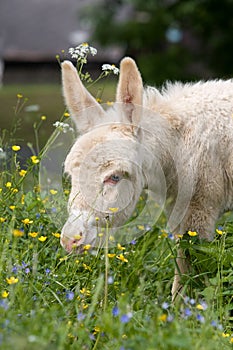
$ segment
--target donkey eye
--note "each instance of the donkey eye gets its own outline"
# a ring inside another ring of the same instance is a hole
[[[121,176],[120,176],[116,174],[112,174],[112,175],[108,177],[108,178],[104,180],[104,183],[111,184],[115,185],[116,184],[121,180]]]

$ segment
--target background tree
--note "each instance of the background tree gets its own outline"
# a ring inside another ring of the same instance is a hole
[[[92,21],[93,39],[97,40],[101,45],[107,46],[115,43],[124,48],[125,54],[134,57],[137,61],[143,74],[144,79],[148,82],[155,82],[160,85],[164,80],[190,80],[232,76],[233,70],[233,0],[227,0],[174,0],[102,0],[97,7],[86,8],[84,16]]]

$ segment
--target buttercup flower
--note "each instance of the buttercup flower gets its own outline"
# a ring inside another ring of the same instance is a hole
[[[19,175],[22,177],[26,175],[27,171],[23,169],[22,168],[19,172]]]
[[[195,231],[188,231],[188,235],[192,237],[197,236],[197,232]]]
[[[24,223],[25,225],[33,223],[33,220],[28,219],[30,218],[26,218],[22,220],[21,219],[22,223]]]
[[[18,283],[19,279],[18,281],[18,278],[16,278],[13,276],[9,277],[11,278],[6,278],[6,280],[9,285]]]
[[[48,236],[41,236],[37,239],[42,242],[46,241],[47,237]]]
[[[16,152],[20,150],[21,147],[18,145],[13,145],[12,148],[12,150]]]
[[[23,230],[15,229],[13,231],[13,236],[18,237],[22,237],[24,235],[24,231]]]
[[[6,221],[6,218],[0,217],[0,223],[2,223]]]
[[[34,155],[30,157],[33,164],[38,164],[39,162],[39,160],[37,156]]]
[[[52,189],[51,188],[50,193],[53,195],[57,194],[57,190]]]
[[[38,236],[38,232],[29,232],[28,235],[33,238],[36,238]]]
[[[121,260],[122,262],[126,262],[127,264],[128,260],[123,256],[125,255],[121,254],[118,256],[117,255],[117,259]]]
[[[8,188],[10,188],[12,185],[12,183],[10,182],[8,182],[4,185]]]
[[[5,291],[3,291],[1,295],[2,295],[2,298],[7,298],[9,294],[9,292]]]

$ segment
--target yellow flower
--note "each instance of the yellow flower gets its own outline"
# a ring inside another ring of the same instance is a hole
[[[37,239],[42,242],[46,241],[47,237],[48,236],[41,236]]]
[[[16,152],[20,150],[21,147],[18,145],[13,145],[12,148],[12,150]]]
[[[22,97],[23,99],[23,95],[19,93],[17,94],[17,98],[21,99]]]
[[[204,310],[204,307],[200,304],[199,304],[195,307],[199,310]]]
[[[24,231],[23,230],[15,229],[13,231],[13,236],[18,237],[22,237],[24,235]]]
[[[110,207],[109,210],[114,213],[118,211],[120,209],[116,207]]]
[[[167,314],[163,314],[157,318],[159,319],[157,320],[164,322],[166,322],[167,318]]]
[[[52,233],[53,236],[57,238],[60,238],[61,234],[56,232],[57,233]]]
[[[18,283],[19,279],[18,281],[18,278],[16,278],[13,276],[9,277],[11,278],[6,278],[6,280],[9,285]]]
[[[8,207],[12,210],[14,210],[16,206],[14,205],[12,205]]]
[[[38,164],[39,162],[39,160],[37,156],[34,155],[30,157],[32,161],[33,164]]]
[[[220,235],[224,234],[223,233],[223,231],[218,229],[216,229],[216,232]]]
[[[22,223],[24,223],[25,225],[33,223],[33,220],[28,219],[30,218],[26,218],[22,220],[21,219]]]
[[[69,117],[70,115],[70,113],[66,112],[64,113],[64,117]]]
[[[113,253],[109,253],[107,254],[109,258],[112,258],[116,256],[117,255]]]
[[[22,168],[19,172],[19,175],[22,177],[26,175],[27,171],[23,169]]]
[[[144,230],[145,228],[145,226],[143,225],[137,225],[137,228],[140,230]]]
[[[12,185],[12,183],[10,182],[8,182],[4,185],[8,188],[10,188]]]
[[[230,335],[229,333],[228,333],[222,333],[222,337],[226,338],[231,336]]]
[[[41,120],[44,120],[42,121],[46,120],[47,117],[44,115],[42,115],[41,118]]]
[[[1,295],[2,295],[2,298],[7,298],[9,294],[9,292],[5,291],[3,291]]]
[[[112,106],[113,104],[113,102],[109,101],[108,101],[105,103],[109,106]]]
[[[69,195],[70,191],[66,189],[65,191],[64,189],[64,194]]]
[[[197,232],[195,231],[188,231],[188,235],[192,237],[197,236]]]
[[[88,250],[90,250],[91,246],[90,244],[85,244],[87,245],[84,245],[83,249],[87,251]]]
[[[29,232],[28,235],[33,238],[36,238],[38,236],[38,232]]]
[[[230,340],[230,343],[233,344],[233,336]]]
[[[17,188],[13,188],[10,190],[14,193],[17,193],[18,191],[18,189]]]
[[[80,293],[87,296],[90,296],[91,294],[90,290],[86,289],[87,288],[82,288],[81,290],[80,288]]]
[[[118,242],[117,247],[119,250],[125,250],[125,247],[121,246],[120,242],[119,244]]]
[[[58,191],[53,189],[52,190],[51,188],[50,193],[53,195],[57,194]]]
[[[6,221],[6,218],[0,217],[0,222],[2,223]]]
[[[117,256],[117,259],[121,260],[122,262],[126,262],[127,264],[128,260],[123,256],[125,255],[121,254]]]
[[[102,101],[102,99],[98,98],[96,98],[96,101],[99,103],[103,102]]]

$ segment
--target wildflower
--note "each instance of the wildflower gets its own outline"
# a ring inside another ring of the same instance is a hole
[[[223,331],[222,336],[222,337],[226,338],[230,337],[230,334],[228,333],[224,333]]]
[[[30,157],[33,164],[38,164],[39,162],[39,160],[37,156],[34,155]]]
[[[22,237],[24,235],[24,231],[21,229],[22,230],[18,229],[14,229],[13,232],[13,236],[16,237]]]
[[[123,323],[128,323],[132,317],[132,313],[130,312],[126,314],[124,314],[121,316],[120,321]]]
[[[102,99],[98,98],[96,98],[96,100],[98,103],[102,103]]]
[[[61,234],[56,232],[57,233],[52,233],[53,236],[57,238],[60,238]]]
[[[52,190],[51,188],[50,193],[53,195],[57,194],[58,191],[53,189]]]
[[[119,208],[114,207],[110,207],[109,210],[113,213],[117,212],[119,209]]]
[[[84,263],[83,262],[83,266],[85,270],[87,270],[92,271],[91,267]]]
[[[121,254],[117,256],[117,259],[121,260],[122,262],[126,262],[127,264],[128,260],[123,256],[125,255]]]
[[[82,288],[81,290],[80,288],[80,293],[87,296],[90,296],[91,294],[90,290],[86,289],[87,288]]]
[[[87,244],[83,246],[83,249],[86,251],[90,250],[91,246],[90,244]]]
[[[187,317],[191,316],[192,315],[192,311],[188,308],[185,308],[184,312],[184,316]]]
[[[167,314],[163,313],[165,314],[160,315],[158,318],[159,321],[166,322],[167,320]]]
[[[18,92],[17,97],[18,99],[22,99],[23,97],[23,95],[19,93]]]
[[[10,182],[8,182],[4,185],[8,188],[10,188],[12,185],[12,183]]]
[[[125,247],[121,246],[121,244],[119,242],[117,245],[117,249],[120,250],[125,250]]]
[[[57,121],[52,125],[60,131],[64,133],[67,133],[69,131],[74,131],[74,130],[72,127],[71,128],[69,124],[63,122]]]
[[[117,255],[113,253],[109,253],[106,255],[110,258],[112,258],[116,256]]]
[[[1,295],[2,295],[2,298],[7,298],[9,294],[9,292],[5,291],[3,291]]]
[[[14,210],[16,206],[14,205],[12,205],[8,207],[12,210]]]
[[[74,299],[74,292],[70,291],[67,291],[66,294],[66,300],[69,300],[70,301]]]
[[[109,101],[108,101],[105,103],[109,106],[112,106],[113,104],[113,102]]]
[[[224,233],[223,228],[222,226],[219,226],[217,230],[216,228],[216,233],[220,235],[222,235]]]
[[[201,302],[200,303],[196,305],[196,308],[199,310],[206,310],[208,307],[208,305],[203,301]]]
[[[113,284],[114,282],[114,280],[113,276],[109,276],[107,282],[108,280],[108,284]]]
[[[26,274],[30,273],[30,268],[28,267],[26,267],[24,271],[25,271]]]
[[[108,64],[103,64],[102,66],[102,70],[106,72],[106,73],[110,73],[111,72],[116,75],[120,74],[119,73],[119,68],[117,68],[113,63],[112,65]]]
[[[43,121],[47,119],[48,118],[44,115],[42,115],[41,117],[41,121],[42,119]]]
[[[130,243],[130,244],[135,245],[137,243],[135,239],[133,239]]]
[[[38,232],[29,232],[28,235],[33,238],[36,238],[38,234]]]
[[[230,340],[230,343],[233,344],[233,336]]]
[[[43,235],[39,237],[38,240],[42,242],[45,242],[47,238],[47,236],[43,236]]]
[[[21,147],[18,145],[13,145],[12,148],[12,150],[16,152],[20,150]]]
[[[93,56],[95,56],[97,53],[97,49],[96,49],[93,47],[89,46],[89,44],[87,43],[83,43],[74,48],[69,48],[68,52],[70,53],[71,57],[71,58],[79,60],[84,59],[89,53]]]
[[[200,323],[204,323],[205,321],[205,319],[203,315],[198,314],[196,317],[197,319]]]
[[[197,232],[195,231],[188,231],[188,235],[192,237],[197,236]]]
[[[33,220],[28,219],[30,218],[26,218],[22,220],[21,219],[22,223],[24,223],[25,225],[33,223]]]
[[[70,113],[66,112],[64,113],[64,117],[68,117],[66,118],[70,117]]]
[[[167,310],[169,308],[169,304],[167,302],[163,302],[162,305],[162,309]]]
[[[77,320],[79,321],[83,321],[85,319],[86,315],[84,315],[81,311],[77,316]]]
[[[6,218],[0,217],[0,223],[2,223],[6,221]]]
[[[9,285],[18,283],[19,279],[18,281],[18,278],[16,278],[13,276],[9,277],[11,278],[6,278],[6,280]]]
[[[16,188],[11,188],[11,190],[13,193],[17,193],[19,190]]]
[[[114,306],[112,310],[112,315],[115,317],[119,315],[119,308],[116,306]]]

